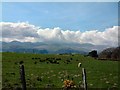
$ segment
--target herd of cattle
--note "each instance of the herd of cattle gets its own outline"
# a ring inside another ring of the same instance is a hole
[[[55,64],[60,64],[60,62],[59,61],[63,59],[59,58],[48,58],[44,59],[38,58],[32,58],[32,60],[35,60],[34,64],[37,64],[39,62],[37,61],[42,62],[46,62],[48,65],[48,63]],[[72,58],[70,58],[63,61],[63,62],[67,64],[69,64],[71,61],[72,60],[74,59]]]

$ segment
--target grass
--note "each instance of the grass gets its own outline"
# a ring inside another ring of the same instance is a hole
[[[20,75],[19,68],[19,63],[20,61],[24,61],[25,71],[25,76],[26,80],[27,88],[43,88],[47,87],[56,88],[61,88],[63,85],[63,81],[67,79],[72,80],[76,83],[74,84],[78,87],[81,87],[82,85],[82,68],[84,68],[86,69],[87,81],[88,88],[117,88],[118,86],[118,61],[108,61],[97,60],[93,58],[89,57],[85,57],[82,55],[77,54],[73,55],[66,55],[48,54],[32,54],[14,53],[9,53],[5,52],[7,53],[2,53],[2,82],[3,88],[14,88],[21,87]],[[47,61],[46,58],[55,58],[59,58],[62,60],[56,60],[60,63],[58,64],[52,64]],[[82,67],[78,68],[77,66],[80,61],[82,63]],[[40,60],[45,60],[44,62],[40,62]],[[69,60],[68,64],[67,64],[66,60]],[[15,75],[14,75],[10,73],[15,73]]]
[[[0,53],[0,89],[2,89],[2,53]]]

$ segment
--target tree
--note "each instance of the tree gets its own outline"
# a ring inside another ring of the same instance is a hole
[[[115,48],[113,52],[112,51],[111,59],[116,60],[120,60],[120,47],[116,47],[118,48]]]
[[[102,59],[111,59],[111,56],[113,52],[115,49],[116,48],[106,48],[108,49],[104,49],[99,55],[99,58]]]
[[[90,52],[89,51],[88,56],[89,56],[97,58],[98,57],[97,50],[94,50]]]
[[[116,60],[120,60],[120,46],[118,47],[114,48],[116,47],[112,48],[108,48],[102,51],[99,55],[99,59],[107,59]]]

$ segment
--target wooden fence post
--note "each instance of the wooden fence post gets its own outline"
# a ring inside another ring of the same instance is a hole
[[[84,68],[82,68],[82,72],[83,80],[84,89],[87,90],[87,86],[86,77],[86,72]]]
[[[22,84],[22,90],[26,90],[26,86],[25,75],[24,65],[20,65],[20,76]]]

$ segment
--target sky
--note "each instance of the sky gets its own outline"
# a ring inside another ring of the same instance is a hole
[[[83,0],[85,1],[81,0],[0,0],[3,2],[119,2],[119,0]]]
[[[113,3],[107,3],[103,2],[95,3],[92,2],[88,3],[67,3],[64,2],[60,3],[51,3],[53,2],[47,3],[40,3],[42,2],[36,3],[31,2],[25,3],[26,2],[18,3],[14,3],[10,2],[12,3],[4,3],[2,4],[3,8],[2,7],[3,20],[1,21],[6,22],[19,22],[17,21],[24,22],[28,22],[37,26],[39,26],[45,28],[50,28],[59,27],[63,29],[86,31],[87,30],[95,30],[97,29],[102,31],[103,30],[106,28],[111,27],[117,25],[118,21],[118,9],[117,2]]]
[[[111,43],[112,46],[117,45],[118,41],[117,40],[118,34],[117,36],[118,24],[118,3],[116,2],[49,2],[45,3],[41,2],[15,2],[6,2],[2,3],[2,20],[0,20],[0,26],[3,27],[1,31],[2,31],[2,35],[3,41],[11,41],[16,40],[20,41],[25,42],[29,41],[34,42],[49,41],[54,42],[72,42],[85,43],[98,44],[96,45],[103,44],[108,45]]]

